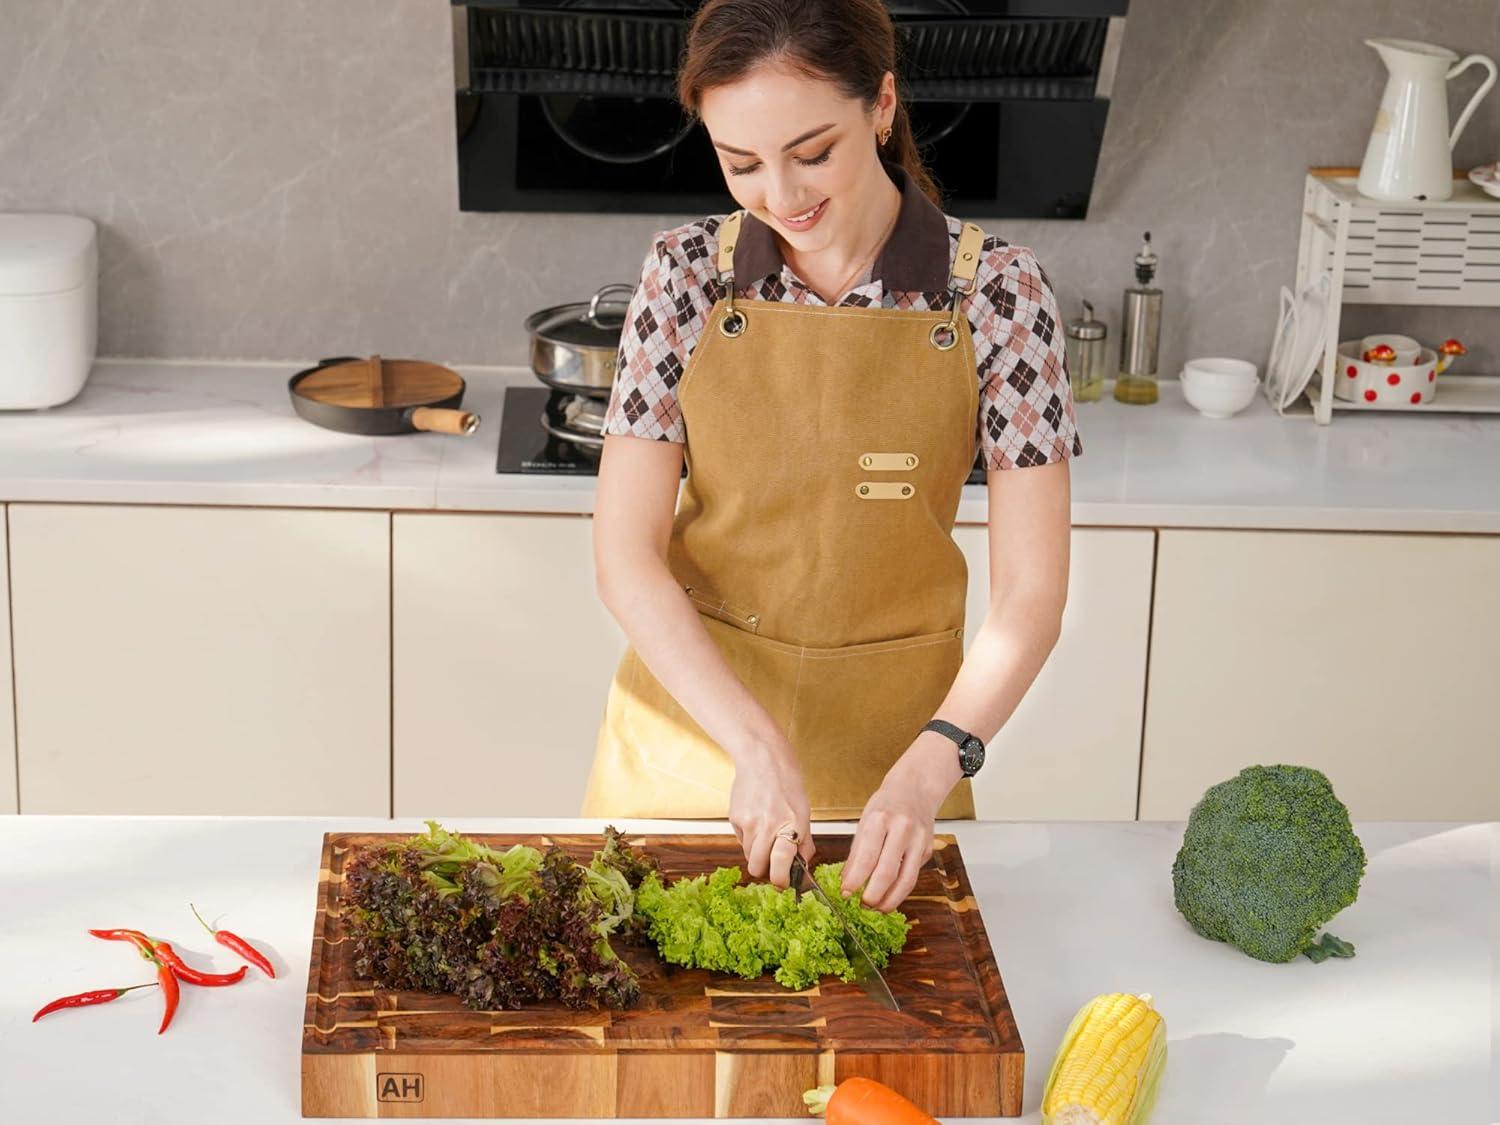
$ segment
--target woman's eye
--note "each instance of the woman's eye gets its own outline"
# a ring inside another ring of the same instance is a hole
[[[806,166],[816,166],[824,163],[828,160],[834,145],[830,146],[817,156],[806,160],[798,159],[797,163]],[[731,175],[742,175],[749,174],[757,170],[761,166],[757,163],[742,167],[737,167],[733,165],[726,165]]]

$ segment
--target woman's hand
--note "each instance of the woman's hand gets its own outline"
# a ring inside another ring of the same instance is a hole
[[[897,908],[913,890],[922,867],[932,854],[936,815],[960,774],[950,742],[934,743],[926,740],[943,737],[926,731],[889,770],[880,788],[873,794],[863,810],[843,873],[841,889],[847,895],[863,887],[862,904],[885,913]]]
[[[799,852],[810,866],[815,850],[810,829],[810,811],[799,766],[791,745],[785,743],[753,749],[735,756],[735,775],[731,791],[729,819],[747,860],[749,874],[756,879],[769,877],[771,883],[782,890],[789,885],[791,861]]]

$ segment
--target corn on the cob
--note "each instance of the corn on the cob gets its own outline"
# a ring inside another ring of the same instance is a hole
[[[1117,993],[1098,996],[1081,1008],[1066,1031],[1043,1091],[1042,1125],[1143,1125],[1152,1109],[1166,1055],[1165,1024],[1151,1005],[1150,994],[1135,995]]]

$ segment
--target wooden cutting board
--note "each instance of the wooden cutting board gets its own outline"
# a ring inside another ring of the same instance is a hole
[[[558,1004],[539,1004],[519,1010],[475,1011],[448,994],[378,990],[354,975],[340,912],[344,860],[355,846],[404,840],[409,835],[329,833],[324,838],[302,1048],[302,1113],[314,1117],[809,1117],[801,1096],[806,1089],[858,1075],[885,1081],[934,1116],[1017,1116],[1022,1112],[1023,1047],[954,836],[937,835],[932,857],[902,910],[913,923],[905,948],[884,971],[901,1012],[887,1010],[855,986],[830,977],[803,992],[788,991],[769,976],[756,980],[665,965],[648,949],[615,944],[640,975],[640,999],[631,1010],[572,1011]],[[665,876],[695,875],[745,863],[733,836],[664,835],[628,837],[656,857]],[[600,835],[477,835],[472,837],[499,850],[520,842],[543,848],[554,841],[585,862],[602,843]],[[818,837],[817,864],[845,859],[852,837]]]

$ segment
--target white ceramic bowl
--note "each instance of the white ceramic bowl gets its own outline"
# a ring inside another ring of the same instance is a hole
[[[1469,179],[1489,195],[1500,198],[1500,161],[1479,166],[1470,170]]]
[[[1207,417],[1218,419],[1230,417],[1242,410],[1253,400],[1259,386],[1258,371],[1254,364],[1242,360],[1220,357],[1209,357],[1190,360],[1184,365],[1181,380],[1185,400]]]
[[[1422,348],[1415,364],[1398,365],[1370,363],[1358,358],[1362,341],[1345,341],[1340,344],[1334,387],[1335,396],[1349,401],[1396,406],[1418,406],[1432,400],[1436,387],[1436,370],[1438,358],[1434,350]]]

